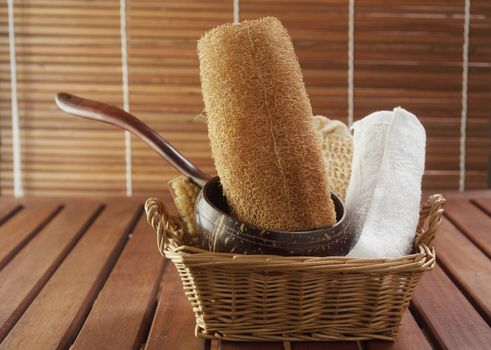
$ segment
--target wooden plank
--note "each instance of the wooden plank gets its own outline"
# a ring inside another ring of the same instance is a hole
[[[446,215],[455,226],[461,231],[489,257],[491,257],[491,217],[478,208],[469,201],[456,199],[448,199],[445,205],[445,211]]]
[[[488,199],[486,198],[491,198],[491,190],[467,190],[463,192],[453,191],[447,191],[443,192],[443,194],[446,199],[461,198],[466,198],[472,201],[473,201],[474,198],[475,200],[483,198]],[[426,192],[426,197],[432,194],[433,192],[424,191],[425,194]]]
[[[163,270],[165,260],[158,252],[155,241],[155,235],[150,225],[146,222],[146,218],[142,216],[131,237],[98,297],[71,350],[96,349],[139,349],[144,340],[142,338],[150,325],[153,307],[156,303],[156,297]]]
[[[122,200],[118,199],[108,203],[107,207],[85,234],[54,274],[4,340],[0,345],[0,349],[43,349],[66,348],[73,342],[92,304],[122,248],[127,239],[129,233],[141,212],[141,203],[128,199]]]
[[[211,349],[215,348],[221,350],[255,350],[259,349],[263,350],[289,350],[288,346],[287,344],[284,348],[284,344],[280,342],[237,342],[227,341],[211,340]]]
[[[296,342],[292,344],[292,350],[358,350],[359,348],[356,342]]]
[[[425,349],[432,350],[431,346],[409,311],[407,311],[404,316],[400,330],[395,342],[377,341],[369,341],[365,343],[363,348],[369,350],[400,350]],[[297,350],[357,350],[360,348],[356,342],[293,342],[290,349]],[[211,349],[229,350],[268,349],[275,349],[280,350],[284,348],[282,343],[277,342],[269,343],[246,343],[221,341],[212,341]]]
[[[490,216],[491,216],[491,198],[485,198],[481,197],[480,198],[476,198],[472,201]]]
[[[365,342],[364,347],[365,350],[411,350],[415,349],[422,350],[431,350],[432,347],[426,338],[423,332],[419,327],[414,318],[409,310],[407,310],[403,317],[401,327],[397,336],[394,342],[380,341],[369,341]]]
[[[94,202],[86,202],[78,201],[70,203],[21,251],[12,260],[0,273],[0,322],[0,341],[4,338],[56,269],[88,227],[97,213],[98,204]]]
[[[465,293],[479,310],[488,323],[491,323],[491,262],[487,256],[481,251],[464,235],[453,225],[445,218],[440,228],[436,244],[437,255],[439,262],[453,278],[465,291]]]
[[[4,224],[5,222],[11,218],[18,212],[22,209],[22,207],[17,200],[15,200],[11,198],[7,198],[1,197],[0,200],[0,225]]]
[[[29,204],[0,227],[0,270],[4,267],[17,252],[51,220],[54,218],[61,208],[59,205],[48,201],[35,201]]]
[[[471,304],[453,283],[440,267],[437,266],[430,272],[425,273],[417,287],[413,301],[414,310],[417,316],[421,318],[428,330],[429,335],[442,349],[486,349],[491,343],[491,333],[488,326]]]
[[[165,267],[162,290],[159,297],[159,301],[146,345],[144,350],[158,350],[162,349],[185,350],[204,350],[205,346],[205,341],[194,336],[195,326],[195,318],[191,306],[184,293],[180,278],[174,265],[170,261]]]

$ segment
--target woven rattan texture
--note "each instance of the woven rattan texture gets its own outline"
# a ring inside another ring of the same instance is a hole
[[[307,258],[258,255],[239,255],[208,252],[198,248],[184,245],[187,235],[181,220],[168,214],[162,203],[156,199],[147,200],[145,208],[149,222],[156,231],[159,250],[167,258],[174,262],[182,279],[184,289],[195,311],[197,335],[201,337],[245,341],[351,340],[376,339],[393,340],[397,332],[404,312],[407,308],[422,273],[433,268],[435,261],[434,239],[442,219],[444,199],[441,195],[432,195],[423,206],[416,235],[414,254],[392,259],[363,259],[340,257]]]

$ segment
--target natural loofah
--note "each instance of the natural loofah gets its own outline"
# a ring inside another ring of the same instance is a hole
[[[226,24],[209,31],[198,42],[202,91],[205,105],[212,152],[216,168],[221,180],[226,197],[235,214],[243,221],[268,229],[279,230],[305,230],[331,226],[336,222],[334,206],[330,197],[328,180],[319,140],[312,124],[312,112],[299,65],[288,33],[277,19],[269,17],[258,20],[242,22],[238,25]]]
[[[196,200],[200,191],[199,187],[185,176],[180,176],[168,182],[169,188],[178,212],[186,225],[187,233],[192,237],[196,237],[196,231],[194,215],[195,206]]]
[[[331,191],[336,193],[344,200],[349,183],[351,174],[351,167],[353,152],[353,140],[348,128],[345,124],[337,120],[332,120],[321,115],[313,117],[314,126],[320,134],[322,149],[326,165]]]

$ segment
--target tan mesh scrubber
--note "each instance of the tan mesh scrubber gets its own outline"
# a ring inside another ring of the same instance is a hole
[[[190,237],[195,238],[196,236],[196,229],[195,224],[194,211],[196,200],[200,191],[199,187],[185,176],[180,176],[168,182],[169,188],[178,212],[180,216],[186,225],[186,229]]]
[[[320,134],[323,154],[326,161],[326,166],[331,187],[331,191],[335,192],[344,200],[349,183],[351,174],[351,166],[353,154],[353,139],[347,126],[339,120],[332,120],[323,116],[313,116],[314,126]]]
[[[226,197],[235,214],[243,221],[268,229],[279,230],[307,230],[334,225],[335,221],[334,206],[330,197],[328,179],[317,134],[312,124],[312,110],[305,88],[300,68],[288,32],[277,19],[269,17],[258,20],[242,22],[238,25],[226,24],[207,32],[198,42],[202,91],[205,105],[212,152],[216,168],[221,180]]]

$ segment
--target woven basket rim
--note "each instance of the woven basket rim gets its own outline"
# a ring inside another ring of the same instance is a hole
[[[196,247],[184,245],[176,247],[177,248],[168,247],[162,252],[165,257],[171,259],[178,256],[185,257],[192,257],[209,258],[213,259],[218,258],[236,261],[240,260],[261,259],[266,261],[277,260],[282,260],[296,262],[332,262],[330,261],[344,262],[385,263],[396,262],[398,261],[411,259],[416,261],[421,259],[423,257],[434,255],[436,249],[428,247],[426,244],[420,244],[418,247],[419,252],[417,252],[394,258],[364,258],[341,256],[326,256],[322,257],[312,256],[289,256],[258,254],[248,254],[226,253],[206,251]]]
[[[227,264],[240,265],[249,265],[253,262],[261,266],[273,266],[280,263],[318,266],[323,265],[331,265],[336,266],[344,270],[353,269],[357,270],[372,269],[378,265],[397,268],[398,264],[406,266],[410,262],[416,267],[430,268],[434,266],[436,255],[434,245],[436,233],[442,221],[444,198],[441,194],[435,194],[430,196],[421,208],[419,221],[415,238],[415,246],[414,253],[396,258],[361,258],[341,256],[312,257],[308,256],[251,255],[228,253],[210,252],[184,243],[185,239],[182,221],[179,217],[169,215],[162,202],[155,198],[149,198],[144,205],[147,213],[147,219],[157,233],[157,242],[162,255],[174,261],[189,262],[201,265],[222,265],[226,268]]]

